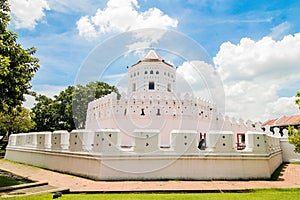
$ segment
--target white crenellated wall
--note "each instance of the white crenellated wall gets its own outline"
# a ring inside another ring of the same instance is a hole
[[[120,153],[120,131],[116,129],[100,129],[102,130],[95,131],[92,151],[97,153],[108,154]]]
[[[51,149],[51,138],[52,132],[37,132],[36,136],[37,138],[37,148],[42,149]]]
[[[21,134],[15,135],[17,136],[15,144],[15,146],[25,146],[26,142],[26,135],[28,134],[24,133],[19,133]],[[12,136],[15,134],[10,135]]]
[[[61,150],[73,152],[106,153],[121,154],[125,152],[142,153],[163,153],[167,147],[168,152],[191,154],[197,153],[198,154],[210,152],[219,153],[226,153],[237,154],[248,153],[265,154],[277,151],[284,150],[282,147],[287,145],[282,144],[288,139],[284,137],[279,137],[268,133],[253,131],[247,131],[245,134],[245,149],[241,150],[237,148],[237,138],[235,133],[231,131],[210,131],[205,134],[201,134],[203,139],[205,140],[206,147],[200,151],[199,146],[200,138],[200,134],[193,130],[172,130],[169,135],[170,139],[169,145],[164,146],[159,139],[160,131],[156,129],[137,129],[133,131],[134,139],[132,149],[127,149],[125,150],[120,142],[121,135],[120,134],[121,131],[117,129],[101,129],[97,131],[83,130],[74,130],[70,133],[64,130],[51,132],[37,132],[16,134],[12,134],[9,140],[8,147],[20,147],[36,149]]]
[[[57,130],[59,131],[54,131],[51,136],[51,149],[54,150],[68,150],[69,146],[69,132],[64,130]]]
[[[244,150],[245,152],[262,153],[267,153],[271,150],[272,151],[272,149],[269,148],[268,142],[278,140],[279,142],[279,139],[275,139],[273,140],[271,136],[271,140],[268,140],[267,138],[268,136],[264,133],[260,132],[248,131],[247,133],[246,131],[245,139],[246,147]],[[273,149],[274,150],[276,150],[276,148]],[[275,144],[274,146],[276,146]]]
[[[207,150],[210,151],[215,152],[226,153],[235,152],[235,136],[233,132],[231,131],[209,131],[207,135]]]
[[[177,153],[184,154],[195,153],[199,153],[198,145],[199,141],[199,136],[196,131],[190,130],[173,130],[171,133],[171,149],[175,151]]]
[[[138,130],[134,130],[134,134],[135,138],[134,143],[134,151],[137,153],[153,153],[159,151],[159,130],[144,130],[136,129]]]
[[[282,154],[278,142],[281,138],[254,131],[246,133],[246,150],[237,150],[235,133],[228,131],[211,131],[206,134],[207,149],[198,150],[199,135],[196,131],[188,130],[174,130],[170,132],[171,142],[168,149],[167,147],[162,148],[158,136],[161,133],[157,130],[138,129],[134,131],[135,139],[133,148],[123,148],[120,144],[120,130],[112,129],[102,129],[97,131],[77,130],[70,133],[66,131],[56,131],[52,133],[47,132],[23,134],[12,134],[10,138],[5,157],[7,159],[34,165],[54,170],[81,175],[102,180],[166,179],[238,179],[261,178],[269,178],[274,171],[282,163]],[[51,143],[51,149],[49,149],[49,143]],[[37,143],[34,142],[36,137]],[[258,168],[253,166],[261,166]]]
[[[94,140],[94,132],[88,130],[80,129],[78,130],[72,130],[74,131],[70,132],[69,139],[69,149],[70,151],[79,152],[91,151],[93,146]]]

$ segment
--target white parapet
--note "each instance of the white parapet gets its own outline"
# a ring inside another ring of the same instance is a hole
[[[246,147],[244,150],[245,152],[260,153],[268,153],[268,148],[269,150],[268,143],[267,145],[269,139],[272,140],[273,138],[271,137],[268,139],[265,133],[261,132],[248,131],[247,133],[246,131],[245,140]]]
[[[155,152],[159,151],[159,135],[160,131],[155,129],[147,130],[141,129],[138,129],[134,130],[134,151],[137,153],[148,153]]]
[[[8,145],[8,147],[12,146],[16,146],[17,136],[17,134],[11,134],[9,138]]]
[[[26,135],[26,139],[24,140],[26,140],[24,146],[31,147],[35,148],[37,144],[36,132],[32,132],[24,134]]]
[[[93,132],[89,130],[81,129],[77,129],[79,130],[74,130],[70,133],[69,142],[69,150],[71,151],[78,152],[85,151],[83,152],[91,151],[92,149],[93,142],[94,136],[94,132]]]
[[[51,149],[54,150],[68,150],[69,146],[69,132],[65,130],[60,130],[58,131],[54,131],[51,136]]]
[[[199,136],[196,131],[192,130],[173,130],[171,133],[171,147],[175,152],[184,154],[189,153],[199,153],[198,145],[199,141]]]
[[[115,153],[120,151],[120,130],[116,129],[101,129],[97,131],[95,131],[93,142],[94,141],[93,149],[92,150],[93,152],[106,153]]]
[[[213,130],[208,132],[206,140],[207,140],[207,149],[205,150],[211,151],[223,153],[235,152],[235,140],[234,133],[231,131],[223,131]]]
[[[36,133],[37,145],[36,147],[39,149],[50,149],[51,147],[51,138],[52,132],[48,131],[50,132],[38,132]]]
[[[287,129],[285,129],[281,132],[283,132],[283,134],[282,138],[288,138],[288,133],[289,133]]]
[[[16,135],[16,146],[20,146],[18,147],[23,146],[26,144],[26,133],[20,133]]]

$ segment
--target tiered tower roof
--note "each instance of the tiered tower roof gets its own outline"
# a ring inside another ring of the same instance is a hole
[[[132,67],[137,65],[142,62],[161,62],[171,67],[175,67],[174,66],[166,62],[165,61],[154,49],[151,49],[149,52],[136,63],[132,65]]]

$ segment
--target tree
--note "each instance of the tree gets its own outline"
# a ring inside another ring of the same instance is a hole
[[[119,97],[119,94],[117,89],[115,86],[111,86],[104,82],[91,82],[84,86],[80,85],[78,85],[75,89],[73,100],[73,108],[72,106],[73,112],[73,117],[77,128],[84,128],[85,126],[86,116],[88,105],[88,103],[94,100],[102,97],[113,92],[117,93]]]
[[[34,128],[35,124],[32,119],[32,116],[31,111],[23,107],[19,106],[17,107],[12,109],[10,113],[4,112],[0,112],[0,130],[1,136],[8,136],[13,133],[27,132],[32,129]]]
[[[297,130],[293,127],[295,126],[290,126],[288,127],[289,135],[288,140],[289,138],[289,142],[295,146],[295,152],[296,152],[300,153],[300,125],[298,125]],[[296,98],[295,103],[300,109],[300,92],[297,92],[296,94]]]
[[[298,130],[295,130],[294,127],[289,127],[289,136],[288,138],[289,142],[295,146],[295,150],[293,151],[300,153],[300,126],[298,126]]]
[[[33,77],[35,72],[39,69],[38,59],[31,56],[37,51],[34,47],[25,50],[16,42],[17,38],[17,34],[7,29],[7,25],[9,24],[10,18],[9,14],[10,10],[9,5],[7,0],[0,0],[0,73],[0,112],[10,112],[16,107],[21,105],[24,100],[24,94],[28,94],[31,87],[30,81]]]
[[[54,96],[54,99],[41,95],[35,95],[36,102],[32,110],[34,115],[33,119],[36,124],[35,130],[39,131],[67,130],[70,131],[77,128],[84,128],[85,126],[86,114],[88,103],[94,100],[110,93],[114,92],[118,93],[117,88],[109,85],[103,82],[91,82],[84,86],[80,85],[67,87],[65,90],[60,92],[59,95]]]
[[[68,130],[70,131],[76,128],[75,125],[73,118],[72,107],[72,101],[74,96],[75,88],[74,86],[68,86],[63,92],[62,90],[58,96],[54,96],[55,100],[54,101],[54,108],[56,111],[55,115],[54,117],[57,125],[56,125],[55,129],[58,130]]]
[[[43,95],[35,95],[35,99],[36,101],[35,105],[32,109],[33,116],[33,120],[36,124],[35,129],[33,130],[41,131],[46,130],[44,131],[53,130],[55,127],[55,119],[54,115],[55,113],[53,107],[54,107],[53,104],[54,100]]]
[[[295,102],[296,104],[299,108],[300,110],[300,94],[299,90],[296,94],[296,98]]]

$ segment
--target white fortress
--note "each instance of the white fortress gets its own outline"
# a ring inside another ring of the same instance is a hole
[[[159,137],[161,146],[168,146],[170,143],[170,134],[172,130],[190,130],[205,134],[210,130],[225,130],[244,133],[249,129],[247,126],[252,126],[252,122],[248,121],[246,126],[242,120],[236,122],[234,119],[230,122],[228,117],[223,117],[218,111],[215,105],[206,100],[187,94],[176,94],[176,68],[166,62],[152,49],[140,61],[128,68],[128,94],[121,94],[121,98],[117,100],[117,94],[113,93],[89,103],[87,114],[86,128],[90,130],[95,130],[109,128],[120,129],[121,133],[121,142],[123,146],[132,146],[135,137],[134,132],[135,129],[155,129],[160,131]],[[256,129],[260,130],[258,123]]]
[[[164,61],[154,50],[150,50],[148,54],[128,69],[128,94],[121,94],[120,99],[113,93],[89,103],[85,130],[26,133],[14,134],[10,136],[5,158],[8,159],[49,169],[88,177],[100,180],[137,180],[179,179],[200,180],[225,179],[231,180],[240,179],[268,179],[281,163],[300,159],[300,155],[293,152],[293,146],[288,143],[286,129],[282,137],[276,128],[274,135],[267,127],[263,133],[260,124],[249,121],[245,123],[241,120],[230,119],[221,115],[214,104],[188,94],[182,95],[176,93],[176,68]]]

